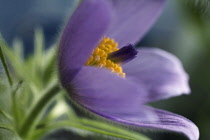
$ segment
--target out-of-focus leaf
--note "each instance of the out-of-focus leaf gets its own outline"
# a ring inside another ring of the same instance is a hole
[[[10,122],[8,123],[12,122],[12,117],[8,114],[2,110],[0,110],[1,117],[7,119],[7,122]]]
[[[206,17],[210,18],[210,1],[208,0],[180,0],[180,2],[186,2],[186,5],[187,3],[190,8],[191,6],[192,12],[193,12],[203,16]]]
[[[2,50],[0,50],[1,51],[0,56],[1,54],[0,63],[0,98],[1,96],[0,101],[0,111],[1,109],[0,118],[0,122],[5,122],[5,113],[6,115],[9,111],[10,112],[11,94],[9,92],[12,90],[8,90],[12,88],[13,87],[9,86],[9,82],[7,81],[11,81],[10,86],[12,83],[10,75],[6,62],[5,58],[4,58]],[[2,47],[1,45],[0,47]]]
[[[22,58],[18,57],[20,56],[16,54],[15,51],[12,50],[3,39],[0,35],[0,44],[3,46],[2,49],[5,55],[5,56],[9,63],[9,65],[11,65],[14,72],[15,72],[15,77],[16,75],[18,79],[19,77],[21,80],[21,76],[22,77],[25,75],[24,64],[22,60]]]
[[[50,81],[54,80],[52,79],[57,79],[56,62],[57,64],[56,57],[56,50],[55,46],[52,46],[51,48],[46,51],[44,56],[43,58],[44,60],[42,64],[43,72],[42,80],[44,84],[45,82],[45,86],[47,86],[46,83],[50,84]]]
[[[196,1],[192,0],[188,0],[188,4],[186,4],[184,0],[179,0],[178,3],[180,8],[182,21],[182,26],[177,33],[181,35],[177,35],[177,37],[178,41],[172,45],[180,46],[180,52],[182,56],[183,54],[183,60],[186,61],[185,65],[189,65],[190,69],[188,70],[192,70],[192,67],[198,65],[195,63],[200,63],[200,60],[196,58],[198,57],[202,57],[206,52],[210,53],[210,25],[210,16],[209,16],[205,15],[204,16],[205,7],[209,7],[208,10],[210,11],[210,1],[202,0]],[[210,15],[210,13],[209,11],[209,15]]]
[[[19,128],[19,124],[21,123],[21,120],[24,115],[24,113],[21,113],[22,109],[21,105],[18,98],[18,92],[22,85],[22,81],[20,81],[16,86],[12,93],[12,106],[11,104],[12,108],[13,117],[15,124],[14,122],[15,128],[19,129],[17,128]]]
[[[13,45],[12,45],[14,49],[15,54],[20,58],[20,61],[21,59],[23,63],[24,59],[24,55],[23,44],[22,40],[21,40],[18,38],[17,38],[13,41]]]
[[[22,140],[20,138],[16,133],[11,126],[3,124],[0,123],[0,139],[3,140]]]
[[[4,129],[14,132],[13,127],[7,124],[1,123],[0,124],[0,129]]]
[[[13,140],[13,138],[16,138],[15,133],[16,133],[14,129],[13,128],[10,116],[6,113],[4,111],[0,110],[0,139],[3,140],[11,140],[9,139]]]
[[[56,74],[55,67],[56,63],[55,56],[55,46],[53,46],[49,49],[48,50],[44,50],[44,39],[43,32],[40,28],[35,31],[34,42],[34,55],[30,55],[24,61],[23,56],[23,48],[22,43],[20,40],[16,39],[13,43],[13,48],[10,48],[2,38],[0,41],[0,43],[4,45],[3,49],[5,53],[6,57],[9,62],[11,66],[15,76],[16,76],[18,81],[22,80],[30,86],[30,90],[31,90],[33,94],[39,94],[48,84],[52,83],[55,78],[56,80]]]
[[[43,30],[41,28],[37,28],[35,31],[34,42],[34,57],[36,61],[35,61],[37,68],[40,66],[43,61],[42,57],[43,57],[44,48],[45,38],[44,40]]]
[[[35,31],[34,40],[34,55],[30,57],[32,57],[32,65],[30,67],[26,67],[29,68],[28,71],[30,68],[31,73],[30,73],[33,78],[37,80],[36,85],[38,88],[38,92],[39,92],[44,88],[43,85],[43,81],[38,79],[43,76],[43,70],[42,65],[45,60],[43,57],[44,55],[44,45],[45,41],[42,29],[41,28],[37,28]]]
[[[8,114],[7,113],[6,113],[1,110],[0,117],[0,124],[8,126],[6,125],[12,125],[12,124],[11,120],[7,117],[8,116],[10,115],[5,116],[7,115],[4,114]]]
[[[8,86],[8,82],[6,82],[7,78],[6,80],[6,74],[2,64],[2,61],[0,61],[0,96],[4,91],[5,93],[5,89],[6,90]]]
[[[12,87],[13,83],[9,70],[7,65],[6,60],[3,53],[1,44],[0,46],[0,57],[1,63],[3,67],[3,68],[5,71],[6,76],[7,76],[8,81],[11,87]]]
[[[0,122],[2,122],[2,120],[3,120],[4,123],[4,119],[2,119],[1,118],[5,118],[5,115],[6,114],[8,114],[10,113],[11,109],[10,108],[11,106],[10,105],[11,101],[10,96],[8,91],[4,91],[4,92],[0,94],[0,110],[3,111],[5,114],[2,114],[1,112],[0,115]]]

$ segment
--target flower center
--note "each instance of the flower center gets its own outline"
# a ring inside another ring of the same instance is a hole
[[[126,62],[136,57],[137,52],[130,43],[126,46],[120,49],[118,47],[118,43],[114,41],[114,40],[107,37],[103,37],[98,46],[94,49],[91,55],[85,65],[94,66],[101,68],[105,68],[119,75],[120,76],[125,78],[125,75],[127,74],[124,73],[122,68],[121,65],[124,62]]]

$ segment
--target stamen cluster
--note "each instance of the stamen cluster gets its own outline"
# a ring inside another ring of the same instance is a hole
[[[110,53],[114,52],[119,50],[118,45],[118,43],[114,41],[114,40],[107,37],[104,37],[100,42],[98,46],[98,47],[95,48],[92,53],[85,65],[95,66],[101,68],[105,68],[111,70],[112,72],[117,74],[121,76],[121,77],[125,77],[125,72],[124,74],[120,63],[113,62],[109,57],[108,57]]]

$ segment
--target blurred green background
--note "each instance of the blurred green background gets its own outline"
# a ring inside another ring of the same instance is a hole
[[[168,51],[174,54],[181,59],[186,70],[190,76],[190,86],[192,91],[191,95],[185,95],[157,102],[152,104],[153,106],[164,109],[179,114],[188,118],[194,122],[199,127],[200,133],[200,140],[206,140],[210,139],[210,61],[210,15],[202,5],[196,5],[195,1],[191,0],[187,1],[181,0],[168,0],[168,1],[162,15],[145,37],[139,42],[139,46],[145,46],[158,47]],[[25,57],[29,56],[33,51],[33,46],[34,30],[38,27],[44,28],[43,29],[46,41],[44,46],[48,47],[55,42],[67,18],[72,12],[77,4],[78,0],[64,0],[60,1],[54,0],[19,0],[18,2],[15,0],[0,0],[0,32],[9,45],[12,45],[14,39],[19,38],[23,40],[25,55]],[[143,132],[154,140],[181,140],[187,139],[181,135],[165,132]],[[77,135],[73,133],[70,133],[64,130],[61,130],[48,137],[61,140],[72,139],[78,140],[81,139],[103,139],[99,136],[96,138],[91,137],[85,138],[81,138]],[[85,113],[78,111],[76,112],[80,115],[85,116]]]

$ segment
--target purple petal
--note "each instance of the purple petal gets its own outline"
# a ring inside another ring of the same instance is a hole
[[[169,112],[161,110],[156,109],[155,112],[157,115],[159,119],[159,121],[150,123],[146,122],[142,122],[142,126],[150,128],[158,128],[173,131],[181,133],[185,135],[191,140],[198,140],[199,138],[199,131],[197,127],[194,123],[187,119],[179,115]]]
[[[142,112],[137,116],[140,118],[147,118],[154,119],[152,113],[144,109],[140,110],[138,109],[143,105],[145,92],[143,87],[138,89],[139,85],[132,83],[121,77],[116,74],[110,72],[109,70],[86,66],[81,69],[77,74],[72,81],[66,88],[68,92],[73,99],[75,101],[82,106],[94,112],[96,111],[109,113],[114,114],[116,113],[121,114],[126,114],[132,112],[137,112],[135,111]]]
[[[99,115],[109,119],[115,121],[126,124],[135,126],[142,127],[150,129],[159,130],[165,130],[172,131],[184,134],[185,135],[191,140],[198,140],[199,136],[199,131],[197,127],[194,123],[187,119],[179,115],[169,112],[152,108],[150,107],[146,107],[148,108],[143,108],[143,110],[145,109],[149,110],[155,114],[152,115],[156,114],[157,118],[157,119],[152,121],[150,120],[142,120],[142,119],[137,116],[139,116],[138,111],[137,111],[132,114],[133,113],[127,114],[119,114],[117,113],[113,114],[105,112],[99,112],[101,111],[95,112]],[[138,110],[142,110],[140,107]]]
[[[62,35],[59,47],[59,69],[62,81],[61,81],[64,85],[65,81],[62,79],[66,77],[66,71],[70,72],[72,74],[68,74],[68,80],[73,78],[73,77],[78,70],[84,65],[93,50],[108,28],[111,18],[112,17],[110,11],[111,11],[110,6],[111,8],[110,3],[104,0],[84,0],[78,7],[73,14],[69,20],[66,26]]]
[[[188,83],[188,76],[185,72],[181,63],[176,57],[162,50],[153,48],[141,48],[143,49],[139,49],[139,52],[137,57],[133,60],[128,63],[125,64],[123,69],[126,74],[126,78],[138,83],[142,86],[142,84],[143,84],[148,93],[148,102],[180,95],[183,94],[189,94],[190,90]]]
[[[156,20],[159,16],[163,8],[165,1],[166,0],[110,0],[113,4],[113,8],[115,15],[114,20],[112,25],[109,29],[107,33],[107,36],[112,38],[116,40],[119,44],[120,48],[129,43],[133,44],[137,43],[151,27]]]

